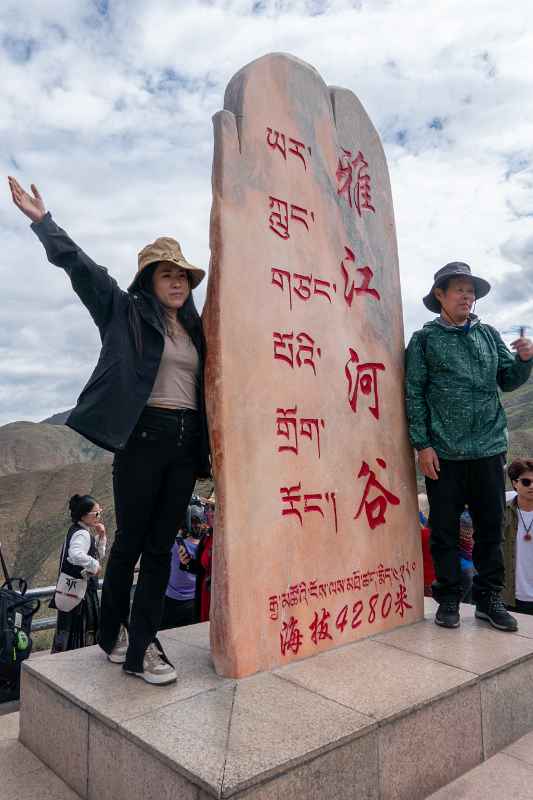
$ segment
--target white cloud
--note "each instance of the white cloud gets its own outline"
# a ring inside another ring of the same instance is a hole
[[[480,313],[502,327],[521,321],[533,308],[527,297],[533,278],[530,216],[533,212],[533,119],[531,59],[533,10],[527,0],[516,0],[512,13],[498,0],[421,4],[412,0],[353,2],[349,0],[214,0],[210,2],[159,0],[27,1],[4,0],[0,14],[0,171],[38,185],[58,222],[126,287],[135,271],[137,250],[158,235],[177,233],[189,260],[207,265],[212,143],[211,115],[222,106],[224,86],[240,67],[268,51],[288,51],[316,66],[327,83],[349,87],[359,96],[382,135],[389,161],[397,222],[406,327],[408,334],[428,316],[420,301],[431,284],[433,272],[451,259],[465,260],[494,283],[494,291],[479,306]],[[12,208],[6,188],[0,195],[2,313],[0,319],[0,424],[17,418],[37,419],[73,404],[98,355],[98,335],[62,273],[49,264],[23,218]]]

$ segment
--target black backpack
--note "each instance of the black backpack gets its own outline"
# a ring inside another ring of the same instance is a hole
[[[9,668],[18,670],[22,661],[30,655],[32,647],[31,629],[33,616],[40,609],[40,601],[36,599],[26,598],[27,582],[21,578],[10,578],[0,548],[0,560],[4,574],[5,582],[0,588],[0,668],[2,672]],[[19,588],[14,588],[15,583]]]

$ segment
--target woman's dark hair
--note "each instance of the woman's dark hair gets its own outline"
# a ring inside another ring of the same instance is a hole
[[[177,318],[192,340],[199,352],[203,354],[203,332],[201,319],[196,308],[192,294],[191,275],[187,271],[187,277],[191,291],[183,306],[177,310]],[[155,262],[143,270],[142,274],[139,278],[137,291],[151,307],[155,313],[163,331],[168,332],[167,316],[164,308],[155,295],[153,288],[153,276],[159,262]],[[136,304],[132,301],[129,308],[129,323],[138,355],[141,356],[143,351],[142,330],[141,318]]]
[[[515,459],[508,467],[507,471],[510,481],[516,481],[524,472],[533,472],[533,460],[527,459]]]
[[[97,501],[90,495],[85,495],[81,496],[76,494],[69,499],[69,507],[71,518],[73,523],[78,523],[82,517],[89,513],[96,504]]]

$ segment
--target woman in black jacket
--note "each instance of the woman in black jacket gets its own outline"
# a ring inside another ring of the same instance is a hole
[[[102,347],[98,363],[66,424],[96,444],[115,453],[113,475],[117,532],[109,557],[102,595],[99,643],[112,662],[122,663],[126,671],[144,678],[148,683],[163,684],[176,680],[176,674],[155,636],[161,619],[176,525],[185,512],[197,478],[209,476],[209,450],[203,386],[204,340],[202,326],[191,293],[206,273],[186,262],[178,242],[163,236],[139,252],[137,275],[127,292],[122,291],[106,269],[94,263],[51,218],[35,185],[30,196],[11,176],[9,182],[13,202],[32,222],[32,229],[44,245],[49,262],[66,270],[75,291],[89,311],[100,332]],[[135,564],[141,556],[141,567],[130,615],[130,595]]]

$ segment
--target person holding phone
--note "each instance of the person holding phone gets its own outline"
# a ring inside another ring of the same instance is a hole
[[[214,506],[208,501],[205,511],[206,522],[201,524],[201,534],[194,557],[190,554],[185,544],[179,545],[177,551],[180,563],[180,570],[196,577],[195,606],[195,622],[205,622],[209,620],[211,599],[212,577],[213,535]]]
[[[432,287],[423,300],[424,306],[438,316],[413,334],[406,352],[406,410],[411,444],[418,453],[418,465],[425,478],[429,507],[430,546],[436,575],[431,591],[438,604],[434,622],[442,627],[457,628],[460,624],[460,602],[463,591],[459,541],[459,520],[467,503],[474,528],[472,599],[476,606],[475,616],[502,631],[517,631],[517,622],[506,609],[501,595],[505,583],[502,549],[502,524],[505,508],[504,462],[508,446],[507,422],[498,391],[513,391],[528,380],[533,366],[533,342],[522,336],[510,344],[515,354],[508,349],[498,332],[473,313],[476,301],[488,294],[491,287],[485,279],[472,273],[470,266],[462,262],[450,262],[435,273]]]
[[[195,613],[196,575],[180,569],[180,563],[179,551],[181,547],[189,558],[195,558],[201,534],[201,526],[203,522],[203,512],[195,505],[191,510],[191,534],[185,537],[186,531],[180,531],[173,546],[171,554],[171,568],[169,580],[166,591],[163,618],[160,629],[169,629],[194,624],[196,620]]]
[[[112,662],[122,664],[125,671],[152,684],[164,685],[176,681],[176,673],[156,636],[162,617],[165,591],[170,569],[170,553],[175,537],[176,521],[184,516],[197,478],[210,476],[209,443],[204,397],[203,370],[205,347],[202,324],[191,295],[206,273],[186,260],[178,242],[169,236],[160,237],[139,251],[137,273],[127,291],[122,291],[106,269],[92,261],[52,219],[35,184],[28,194],[13,176],[8,179],[14,205],[32,221],[31,228],[43,245],[50,262],[66,271],[73,288],[97,325],[102,343],[99,360],[66,424],[94,443],[114,453],[113,484],[117,529],[108,562],[102,593],[99,644]],[[140,570],[130,614],[130,596],[135,566],[140,557]]]

